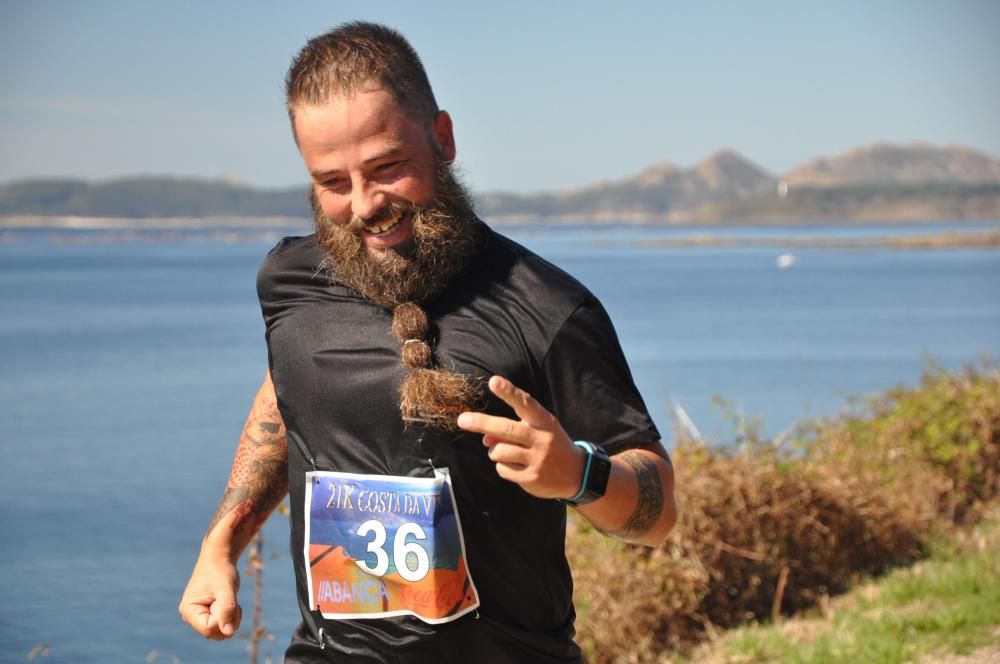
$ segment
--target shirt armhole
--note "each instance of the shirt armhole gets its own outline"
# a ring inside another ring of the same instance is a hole
[[[571,438],[587,440],[600,446],[610,455],[660,442],[661,438],[636,387],[613,325],[604,308],[596,298],[588,294],[565,319],[552,339],[540,361],[541,372],[544,377],[553,411]]]

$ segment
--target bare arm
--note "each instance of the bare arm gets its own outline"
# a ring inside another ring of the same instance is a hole
[[[237,448],[227,488],[204,537],[199,557],[178,607],[182,618],[204,637],[219,640],[231,637],[239,626],[241,610],[236,600],[239,583],[236,563],[245,548],[287,492],[287,447],[284,424],[279,413],[271,377],[268,373],[254,401]]]
[[[495,376],[489,382],[490,390],[514,409],[518,420],[477,413],[463,413],[457,422],[461,428],[485,434],[483,440],[500,476],[519,485],[530,494],[543,498],[567,498],[576,494],[582,477],[585,453],[574,445],[557,419],[528,394],[501,377]],[[603,498],[578,508],[579,512],[599,530],[627,541],[652,546],[659,545],[676,523],[672,467],[666,453],[657,441],[638,449],[628,450],[612,457],[612,467],[606,492]]]
[[[658,545],[674,527],[677,518],[673,487],[674,478],[672,465],[660,442],[642,448],[627,450],[612,457],[612,471],[604,498],[576,508],[596,528],[606,534],[630,542],[652,546]]]
[[[225,548],[236,560],[259,528],[287,493],[287,444],[284,424],[279,413],[274,389],[269,372],[254,401],[237,448],[227,488],[205,535],[205,542]],[[223,521],[226,527],[222,529],[217,528]]]

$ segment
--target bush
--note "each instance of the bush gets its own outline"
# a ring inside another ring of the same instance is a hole
[[[843,591],[861,574],[876,574],[919,558],[933,535],[976,518],[985,503],[1000,492],[1000,372],[986,363],[953,375],[931,365],[917,388],[896,388],[866,403],[861,412],[806,426],[798,441],[787,450],[746,434],[739,451],[684,443],[674,451],[679,522],[669,540],[656,550],[623,545],[607,539],[576,518],[567,544],[577,588],[579,641],[593,662],[654,662],[723,628],[809,607],[824,595]]]

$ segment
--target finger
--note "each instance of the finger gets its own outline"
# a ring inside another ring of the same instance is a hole
[[[202,635],[209,639],[219,641],[223,640],[227,637],[221,633],[217,619],[217,618],[209,613],[204,618],[198,630]]]
[[[206,600],[203,602],[183,602],[179,608],[180,614],[185,623],[189,624],[195,631],[204,636],[208,636],[214,629],[215,621],[210,612],[209,608],[210,600]]]
[[[493,444],[498,440],[526,446],[531,445],[533,432],[530,426],[511,419],[474,412],[466,412],[459,415],[457,422],[458,426],[465,430],[485,434],[484,443],[488,446]]]
[[[211,614],[209,606],[203,606],[196,612],[185,617],[185,621],[197,632],[202,636],[211,640],[223,640],[227,637],[220,631],[218,622],[215,616]]]
[[[525,476],[526,466],[514,464],[497,463],[495,467],[498,474],[501,478],[521,485],[526,480]]]
[[[215,601],[212,603],[211,610],[212,617],[216,620],[220,631],[224,638],[232,636],[238,628],[242,613],[233,593],[227,589],[218,592]]]
[[[528,449],[521,446],[500,442],[491,447],[488,453],[489,458],[496,463],[501,463],[510,466],[518,466],[523,468],[530,463],[530,455]]]
[[[483,436],[483,443],[486,447],[490,447],[495,444],[503,440],[493,435],[487,434]]]
[[[518,417],[531,426],[537,428],[546,428],[552,423],[552,414],[543,407],[527,392],[517,387],[507,379],[494,375],[489,382],[489,387],[492,392],[513,408]]]

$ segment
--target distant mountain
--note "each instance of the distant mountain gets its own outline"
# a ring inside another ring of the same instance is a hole
[[[972,184],[1000,184],[1000,161],[970,149],[961,147],[944,148],[920,143],[905,146],[885,144],[856,148],[841,156],[816,159],[789,172],[783,178],[789,185],[827,187],[852,185],[917,184],[935,183]]]
[[[148,176],[142,176],[91,183],[81,180],[62,180],[40,179],[19,181],[0,187],[0,215],[78,216],[144,218],[239,216],[279,216],[300,217],[309,216],[308,191],[305,187],[285,190],[260,190],[221,180]]]
[[[535,221],[690,223],[778,222],[824,220],[912,220],[1000,218],[1000,160],[968,148],[879,144],[817,159],[781,175],[773,175],[731,149],[717,152],[690,169],[667,163],[652,166],[634,176],[575,189],[532,194],[487,193],[477,197],[478,212],[489,221]],[[221,180],[149,176],[90,183],[80,180],[27,180],[0,186],[0,223],[17,223],[13,216],[79,216],[133,218],[206,217],[285,217],[307,220],[310,216],[306,187],[278,190],[260,190]]]
[[[783,222],[820,220],[871,221],[1000,218],[1000,160],[964,147],[942,148],[924,144],[902,146],[879,144],[837,156],[817,159],[780,176],[774,176],[732,150],[722,150],[689,170],[670,164],[654,166],[633,177],[557,194],[513,195],[488,195],[481,198],[480,210],[486,218],[548,219],[555,221],[633,221],[677,223]]]
[[[683,169],[669,163],[653,166],[633,177],[615,182],[604,182],[588,187],[566,191],[527,195],[505,194],[486,194],[478,199],[479,212],[485,217],[549,217],[606,220],[665,218],[675,213],[694,210],[709,204],[718,204],[774,190],[777,181],[775,177],[734,151],[724,150],[712,155],[692,169]]]
[[[671,221],[697,223],[788,223],[821,221],[828,222],[951,221],[977,219],[1000,219],[1000,184],[968,184],[944,182],[931,182],[924,184],[900,185],[857,185],[810,187],[789,186],[783,196],[776,192],[738,200],[723,204],[706,206],[685,217],[676,216]]]

